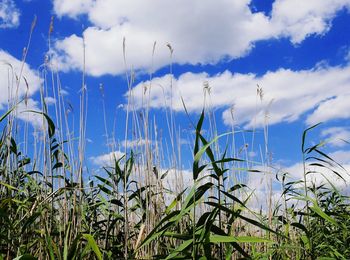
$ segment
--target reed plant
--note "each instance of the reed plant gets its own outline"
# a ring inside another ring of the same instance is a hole
[[[182,176],[185,171],[181,167],[181,132],[176,123],[176,116],[173,112],[173,96],[164,116],[167,123],[169,140],[161,139],[157,130],[157,118],[152,119],[150,105],[152,86],[152,71],[149,83],[144,92],[144,106],[137,109],[133,101],[134,72],[127,73],[128,103],[125,109],[124,150],[122,158],[116,157],[117,142],[114,129],[111,134],[106,124],[110,118],[105,109],[103,85],[100,85],[106,142],[111,156],[111,164],[105,165],[100,172],[90,171],[86,163],[86,132],[88,117],[88,88],[83,71],[79,96],[80,103],[78,125],[73,122],[72,109],[63,95],[60,78],[50,65],[52,57],[48,55],[42,67],[41,73],[43,81],[40,91],[41,107],[37,111],[27,108],[20,112],[19,107],[28,100],[18,95],[18,89],[25,78],[21,71],[18,76],[13,72],[13,81],[9,81],[8,111],[0,117],[1,130],[0,147],[0,259],[228,259],[350,259],[350,214],[349,197],[329,180],[334,176],[346,182],[346,169],[330,157],[323,149],[323,143],[309,145],[308,136],[318,125],[306,129],[301,136],[301,156],[303,160],[302,179],[293,179],[288,172],[276,172],[274,184],[279,184],[282,191],[279,199],[273,203],[272,178],[266,178],[266,188],[267,206],[262,211],[250,205],[256,192],[248,186],[247,176],[254,175],[272,174],[269,156],[267,119],[263,129],[264,150],[261,162],[255,162],[249,157],[246,136],[251,136],[251,153],[256,145],[256,127],[249,131],[232,126],[231,131],[219,135],[216,125],[215,113],[212,108],[209,82],[204,84],[204,107],[197,123],[193,123],[187,113],[194,134],[189,138],[192,149],[191,168],[192,176],[191,181],[186,183]],[[31,131],[30,125],[18,119],[19,112],[40,118],[41,125]],[[49,92],[53,95],[55,102],[52,109],[45,103]],[[126,43],[124,39],[124,63],[128,72]],[[236,143],[240,135],[244,141],[244,147],[239,149]],[[257,102],[263,98],[262,90],[258,85]],[[311,176],[319,176],[324,182],[315,181]],[[169,43],[170,65],[173,50]],[[53,24],[52,20],[49,32],[49,46]],[[169,85],[172,95],[174,91],[171,78]],[[36,26],[33,22],[30,36]],[[156,48],[156,42],[153,47],[153,56]],[[187,114],[186,104],[182,103]],[[172,185],[167,185],[170,178]]]

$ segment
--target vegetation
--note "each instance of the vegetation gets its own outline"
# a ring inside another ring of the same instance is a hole
[[[215,157],[212,147],[220,136],[208,142],[201,134],[201,129],[204,118],[203,112],[196,127],[193,167],[193,186],[165,199],[169,191],[163,188],[156,187],[164,176],[152,176],[153,183],[139,182],[132,178],[135,167],[135,155],[131,152],[127,158],[115,159],[114,167],[105,168],[108,177],[95,176],[94,181],[78,183],[74,181],[75,172],[71,173],[72,166],[55,136],[55,126],[47,115],[43,114],[47,121],[47,145],[46,168],[40,172],[18,149],[16,142],[10,134],[11,125],[7,125],[3,131],[0,146],[1,169],[0,234],[1,238],[0,249],[1,257],[5,259],[88,259],[94,257],[98,259],[121,259],[127,254],[126,259],[240,259],[346,259],[350,257],[349,243],[350,217],[349,198],[343,195],[333,185],[307,185],[306,181],[287,181],[286,173],[277,177],[283,187],[282,198],[279,204],[274,207],[271,215],[266,212],[256,213],[246,205],[253,193],[243,184],[237,183],[228,189],[226,184],[230,170],[226,165],[245,160],[227,157],[225,151],[219,158]],[[305,164],[312,159],[312,165],[319,167],[333,167],[336,163],[319,149],[319,145],[305,147],[305,141],[308,130],[304,131],[303,152]],[[10,115],[10,110],[1,120]],[[145,170],[143,174],[153,174]],[[208,160],[201,159],[205,154]],[[311,172],[304,172],[306,177]],[[334,170],[333,174],[340,175]],[[124,218],[127,213],[128,221]]]
[[[129,103],[126,110],[124,157],[113,157],[113,164],[103,167],[104,173],[92,174],[85,166],[85,149],[87,110],[87,93],[83,76],[80,94],[79,128],[77,137],[69,118],[69,110],[62,94],[59,80],[47,66],[44,71],[45,84],[41,88],[42,111],[23,111],[42,120],[41,128],[36,128],[31,132],[29,125],[18,120],[19,105],[26,104],[26,98],[21,101],[15,93],[24,77],[18,74],[10,87],[9,110],[0,119],[2,129],[0,143],[0,259],[220,259],[350,259],[350,213],[349,198],[327,179],[332,175],[344,180],[345,169],[322,151],[323,143],[308,145],[308,135],[316,125],[304,131],[301,142],[304,171],[301,179],[292,179],[287,172],[278,172],[273,183],[271,178],[266,178],[268,189],[266,207],[260,210],[249,203],[255,195],[244,180],[250,173],[272,175],[269,166],[267,143],[267,124],[264,129],[266,159],[259,163],[250,161],[248,156],[243,156],[231,142],[238,133],[234,127],[231,132],[218,135],[215,126],[215,119],[209,105],[201,114],[197,124],[193,126],[193,140],[192,181],[184,184],[178,155],[181,151],[176,140],[177,133],[171,107],[165,111],[168,127],[170,152],[162,154],[163,149],[151,143],[153,137],[157,140],[155,123],[150,122],[148,104],[140,110],[142,121]],[[54,116],[49,116],[49,109],[45,102],[48,86],[52,86],[51,93],[55,98]],[[281,185],[281,196],[275,203],[271,200],[274,183]],[[133,140],[145,140],[143,145],[127,145],[130,132],[136,133]],[[105,127],[107,142],[111,143],[110,151],[116,151],[116,143]],[[132,93],[133,78],[127,74],[130,103]],[[311,175],[323,175],[324,183],[312,182]],[[208,119],[209,131],[203,131],[206,114]],[[262,91],[259,87],[258,94],[262,99]],[[145,101],[150,95],[145,90]],[[46,79],[52,73],[51,82]],[[209,96],[209,87],[204,85]],[[167,187],[166,181],[171,182]]]

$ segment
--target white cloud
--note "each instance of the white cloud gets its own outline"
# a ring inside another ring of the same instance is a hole
[[[23,101],[17,104],[15,109],[11,113],[15,118],[20,120],[32,126],[35,130],[40,132],[43,131],[47,132],[47,121],[43,115],[42,114],[42,110],[39,102],[31,98],[28,98]]]
[[[39,102],[33,99],[33,95],[39,90],[43,80],[38,75],[37,71],[33,70],[28,64],[17,59],[8,53],[0,49],[0,78],[2,79],[0,82],[0,110],[7,110],[9,105],[13,105],[17,104],[16,110],[12,113],[15,113],[17,118],[29,124],[37,130],[43,130],[43,125],[45,126],[44,130],[46,131],[46,121],[43,116],[37,113],[29,112],[30,111],[42,111],[41,107]],[[45,99],[48,104],[53,104],[54,100],[51,96]],[[22,75],[20,81],[19,80],[22,66],[23,66]],[[18,98],[16,102],[16,95],[18,95]]]
[[[68,96],[69,94],[69,92],[67,90],[63,89],[60,90],[60,95],[64,96]]]
[[[163,187],[174,192],[177,194],[181,191],[192,186],[193,184],[192,170],[183,169],[179,169],[155,168],[150,170],[153,172],[148,172],[147,167],[139,163],[135,163],[131,174],[131,178],[138,181],[139,183],[143,183],[146,181],[145,178],[149,173],[149,177],[155,184],[158,180],[160,184],[161,183]],[[94,166],[105,167],[114,167],[115,158],[117,160],[123,157],[124,153],[120,151],[115,151],[113,152],[104,154],[97,156],[90,157],[89,159]],[[174,197],[165,192],[165,196],[167,200],[169,200]],[[124,163],[124,159],[120,166],[122,167]],[[155,175],[154,172],[156,169],[157,173]]]
[[[46,97],[44,98],[46,105],[54,105],[56,103],[56,99],[52,97]]]
[[[291,38],[292,43],[299,43],[305,39],[308,36],[312,34],[317,34],[321,35],[327,32],[331,26],[331,22],[337,11],[338,11],[345,7],[349,9],[350,8],[350,4],[349,0],[321,0],[323,1],[315,0],[302,1],[294,0],[276,0],[273,5],[271,23],[277,27],[277,31],[282,35]]]
[[[322,131],[321,134],[322,137],[326,137],[329,144],[336,147],[341,147],[347,145],[347,142],[350,142],[350,130],[349,128],[341,127],[332,127]]]
[[[76,35],[72,35],[63,41],[58,41],[56,44],[56,50],[52,54],[53,58],[50,60],[51,64],[50,65],[52,69],[57,69],[63,71],[67,71],[70,69],[79,69],[83,67],[83,40]],[[73,58],[74,55],[74,60]]]
[[[21,102],[17,107],[17,118],[21,119],[23,121],[30,124],[31,125],[37,130],[42,130],[46,131],[46,119],[40,114],[32,112],[32,111],[36,111],[40,112],[41,111],[40,107],[39,102],[36,101],[30,98],[25,102]],[[42,127],[44,126],[45,128]]]
[[[169,107],[173,96],[173,109],[177,111],[183,111],[182,97],[189,112],[199,111],[203,108],[204,100],[204,86],[206,81],[212,93],[206,100],[215,108],[226,108],[223,114],[223,120],[229,126],[232,122],[230,105],[234,104],[233,118],[235,124],[246,124],[249,128],[254,125],[261,126],[264,122],[267,113],[269,125],[281,122],[291,122],[299,119],[301,115],[318,107],[307,119],[308,124],[317,120],[315,119],[330,120],[336,118],[349,118],[350,114],[344,111],[344,107],[350,106],[347,98],[350,93],[350,65],[343,67],[318,67],[308,70],[295,71],[282,69],[259,76],[252,74],[234,74],[228,71],[212,76],[205,73],[185,73],[173,80],[173,94],[171,92],[169,75],[153,79],[151,83],[149,81],[140,83],[133,89],[133,100],[137,109],[146,104],[148,91],[145,95],[145,85],[150,92],[150,104],[151,108]],[[318,113],[326,103],[332,101],[335,96],[339,104],[333,104],[327,113]],[[262,103],[257,97],[256,88],[258,83],[264,92]],[[318,114],[324,115],[322,119]]]
[[[350,102],[349,104],[350,93],[346,92],[346,88],[344,88],[344,93],[341,95],[333,97],[329,97],[329,99],[323,101],[313,113],[307,119],[307,123],[311,125],[319,122],[323,122],[336,118],[341,119],[345,119],[350,117]]]
[[[251,41],[266,37],[269,32],[267,25],[269,19],[261,14],[252,14],[246,4],[242,0],[232,4],[227,1],[221,1],[203,4],[203,1],[162,1],[158,0],[150,2],[142,1],[118,1],[108,0],[106,1],[97,1],[89,11],[90,21],[96,26],[87,28],[84,32],[86,47],[86,71],[90,74],[96,76],[104,74],[121,74],[125,69],[123,58],[123,38],[126,37],[127,62],[136,69],[150,69],[152,62],[152,50],[155,40],[157,44],[154,60],[154,69],[159,68],[170,63],[170,53],[165,44],[170,43],[175,50],[173,61],[181,64],[186,63],[207,63],[216,62],[224,56],[239,57],[245,54],[251,47]],[[56,48],[62,55],[64,69],[82,69],[82,38],[74,35],[57,42]],[[235,23],[227,21],[235,17]],[[260,24],[258,29],[256,23]],[[263,28],[266,23],[266,29]]]
[[[103,166],[111,166],[113,165],[115,160],[117,160],[123,157],[124,153],[120,151],[116,151],[109,153],[100,155],[98,156],[94,156],[89,158],[90,160],[94,165],[102,167]]]
[[[336,162],[342,165],[350,165],[350,151],[346,150],[337,150],[337,151],[330,153],[329,156]],[[346,169],[350,169],[349,167]]]
[[[293,43],[299,43],[308,36],[312,34],[324,34],[331,27],[331,21],[339,10],[345,6],[349,8],[349,0],[314,0],[303,2],[292,0],[276,0],[273,5],[272,15],[269,17],[260,12],[252,13],[248,6],[250,0],[241,0],[231,1],[227,0],[211,1],[196,0],[192,1],[181,0],[171,1],[157,0],[151,1],[132,0],[128,1],[116,0],[97,0],[93,2],[89,1],[84,5],[82,1],[54,0],[54,10],[60,16],[67,15],[73,17],[83,12],[87,14],[92,25],[83,32],[86,48],[86,72],[95,76],[106,74],[121,74],[125,69],[123,58],[123,38],[126,37],[127,63],[135,69],[148,70],[160,68],[170,63],[170,53],[165,44],[170,43],[174,51],[172,61],[181,64],[199,64],[215,63],[223,59],[232,59],[244,56],[250,51],[256,41],[282,37],[289,37]],[[58,54],[59,69],[66,71],[70,69],[82,69],[82,37],[72,35],[57,42],[55,47]],[[157,42],[153,65],[152,64],[152,49],[155,41]]]
[[[193,174],[191,170],[187,170],[183,169],[184,170],[165,169],[161,169],[160,172],[160,176],[161,176],[166,173],[166,175],[162,180],[162,181],[164,188],[174,191],[179,192],[186,188],[191,187],[193,184]]]
[[[13,28],[18,26],[19,24],[20,11],[17,8],[14,1],[12,0],[1,0],[0,3],[0,28]]]
[[[340,152],[330,153],[329,156],[339,163],[343,163],[342,164],[343,169],[338,166],[334,164],[335,165],[329,168],[335,171],[344,178],[342,179],[329,169],[321,167],[309,165],[312,163],[311,161],[307,162],[306,168],[306,172],[312,172],[307,175],[306,179],[308,184],[313,183],[317,185],[324,184],[328,184],[328,180],[334,185],[339,188],[345,188],[346,184],[350,182],[350,167],[349,160],[345,160],[344,156],[348,156],[350,155],[349,151],[338,151]],[[285,172],[288,172],[291,179],[296,180],[303,180],[304,169],[302,163],[297,163],[289,167],[284,168]],[[325,163],[322,163],[326,166],[330,166]]]
[[[93,2],[92,0],[57,0],[53,1],[55,14],[56,13],[59,17],[66,15],[73,18],[79,15],[87,12],[91,6]]]
[[[272,207],[281,203],[282,195],[282,183],[277,181],[275,177],[276,175],[287,174],[286,177],[285,183],[296,181],[304,181],[304,167],[302,162],[298,162],[288,167],[279,166],[269,167],[255,167],[262,172],[248,174],[249,178],[247,182],[249,189],[254,191],[252,198],[249,200],[248,204],[252,209],[267,211],[271,198]],[[339,167],[335,162],[332,167],[326,163],[321,163],[326,166],[330,167],[330,169],[313,165],[311,164],[319,161],[307,161],[305,171],[310,172],[306,177],[306,181],[309,186],[313,184],[318,185],[323,184],[330,187],[329,181],[339,190],[344,191],[348,189],[348,185],[350,181],[350,151],[346,150],[340,150],[328,154],[332,159],[341,164],[343,168]],[[304,188],[303,183],[295,183],[293,186],[294,189],[298,189],[303,193]],[[289,200],[288,204],[295,203],[302,207],[303,201],[293,199]],[[344,178],[342,179],[332,171],[333,169]]]
[[[21,70],[22,62],[1,49],[0,52],[0,79],[1,77],[0,86],[0,110],[5,108],[8,103],[8,99],[12,97],[13,100],[16,94],[17,84],[17,79],[19,76]],[[33,95],[40,87],[42,81],[34,70],[30,68],[29,64],[23,63],[23,69],[22,78],[20,79],[20,83],[18,89],[18,96],[19,100],[25,96],[29,97]],[[27,80],[28,86],[26,83]],[[24,77],[26,80],[25,82]]]
[[[250,190],[254,191],[253,195],[248,203],[249,207],[255,210],[259,210],[261,209],[265,212],[267,212],[271,201],[273,209],[282,202],[282,183],[278,182],[275,177],[278,172],[279,175],[287,173],[286,179],[285,183],[292,181],[304,181],[303,172],[304,174],[304,168],[303,163],[299,162],[287,167],[264,167],[257,167],[263,172],[257,173],[249,173],[249,178],[247,184]],[[310,166],[311,161],[307,162],[306,171],[315,171],[312,173],[308,174],[306,179],[309,186],[313,183],[317,185],[324,184],[330,186],[328,182],[329,181],[340,190],[345,190],[350,180],[349,172],[350,168],[350,152],[341,150],[334,153],[327,154],[338,162],[343,164],[345,171],[336,165],[332,169],[337,171],[347,181],[345,182],[330,170],[328,169],[315,166]],[[299,207],[304,205],[302,201],[293,199],[287,194],[288,200],[287,204],[295,204],[295,206]],[[303,193],[304,188],[303,183],[296,183],[293,188],[298,189]]]

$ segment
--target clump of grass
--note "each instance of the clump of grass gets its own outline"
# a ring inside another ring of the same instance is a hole
[[[129,97],[126,112],[124,147],[124,157],[112,159],[112,164],[104,166],[101,174],[91,174],[85,166],[86,127],[88,116],[88,90],[83,72],[80,96],[78,135],[74,132],[76,127],[70,119],[66,101],[61,93],[61,84],[58,76],[50,69],[48,57],[44,67],[44,85],[40,88],[42,110],[25,112],[42,118],[41,129],[35,129],[33,141],[29,137],[29,126],[18,121],[18,105],[21,101],[19,95],[9,96],[9,109],[0,119],[1,129],[0,148],[0,259],[323,259],[350,259],[349,241],[350,219],[349,198],[323,176],[327,183],[312,182],[311,176],[326,171],[344,180],[345,169],[324,152],[321,144],[308,146],[308,135],[316,126],[304,130],[301,140],[304,171],[302,180],[295,180],[288,177],[288,173],[277,174],[276,178],[282,189],[281,196],[276,204],[272,204],[272,180],[266,178],[268,189],[266,209],[258,211],[249,204],[255,194],[243,180],[249,173],[264,174],[263,169],[270,167],[268,144],[268,127],[267,112],[264,130],[264,161],[260,164],[249,160],[245,131],[237,131],[233,125],[231,133],[218,134],[214,113],[210,105],[210,83],[204,83],[204,108],[194,129],[193,141],[192,179],[187,188],[182,179],[180,138],[172,108],[172,96],[170,107],[165,116],[170,140],[161,140],[158,135],[156,119],[151,120],[150,102],[152,83],[152,72],[150,76],[150,84],[145,91],[145,105],[140,112],[135,110],[132,101],[134,78],[133,73],[127,75]],[[113,139],[109,152],[115,151],[117,142],[107,128],[108,116],[105,111],[103,99],[103,110],[106,141]],[[56,100],[53,116],[45,102],[49,88]],[[23,77],[21,73],[9,88],[9,93],[16,93]],[[243,154],[236,146],[237,134],[242,134],[244,141]],[[129,146],[130,136],[133,141],[145,141],[143,147]],[[173,173],[176,177],[174,182],[169,188],[165,181]],[[263,90],[258,86],[257,99],[263,99]],[[252,132],[251,150],[255,145],[255,127]],[[209,125],[208,135],[204,134],[204,125]],[[53,23],[52,19],[49,32],[49,47]],[[31,153],[28,148],[32,141],[35,147]],[[170,60],[174,49],[169,44]],[[124,56],[126,65],[126,49],[124,40]],[[50,80],[45,76],[51,74]],[[171,93],[173,87],[170,81]]]
[[[57,142],[55,125],[48,115],[41,112],[46,121],[51,167],[46,174],[36,170],[26,170],[30,164],[30,159],[21,154],[15,140],[7,135],[6,126],[3,132],[0,144],[1,179],[0,184],[1,191],[0,204],[1,219],[0,232],[1,237],[0,250],[1,257],[7,259],[37,259],[86,259],[94,257],[98,259],[138,258],[143,259],[232,259],[245,258],[259,259],[263,258],[282,259],[315,259],[322,256],[338,259],[346,259],[350,257],[348,231],[350,226],[348,197],[344,195],[331,183],[318,185],[309,183],[308,175],[315,172],[306,171],[304,181],[288,181],[287,174],[278,177],[283,189],[282,202],[275,207],[271,218],[268,212],[256,212],[248,207],[248,202],[253,194],[243,182],[228,188],[225,183],[230,165],[234,162],[244,162],[243,159],[228,157],[226,150],[217,158],[211,147],[227,134],[220,135],[209,141],[201,134],[204,118],[204,110],[196,127],[193,168],[193,186],[186,189],[175,195],[174,200],[155,200],[159,195],[155,191],[153,182],[143,185],[141,180],[137,181],[134,176],[136,157],[132,152],[125,158],[115,158],[113,166],[105,167],[106,177],[96,175],[93,180],[83,185],[57,174],[58,170],[66,171],[70,169],[66,154],[59,156],[62,152],[61,144]],[[311,129],[304,131],[302,148],[306,167],[329,167],[337,176],[342,177],[334,168],[342,168],[320,150],[320,145],[306,146],[306,135]],[[150,215],[154,221],[154,226],[146,229]],[[53,179],[63,179],[64,185],[59,187]],[[11,110],[0,118],[2,122],[12,112]],[[125,221],[124,212],[128,209],[129,221]],[[125,241],[125,224],[129,232]],[[129,247],[125,257],[125,246]],[[128,207],[124,206],[127,196]],[[66,165],[63,169],[62,157]]]

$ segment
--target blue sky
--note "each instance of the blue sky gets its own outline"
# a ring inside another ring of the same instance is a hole
[[[184,140],[191,134],[190,122],[185,113],[181,101],[182,97],[193,121],[197,120],[204,103],[203,86],[208,85],[211,91],[206,104],[214,113],[218,131],[225,132],[233,129],[253,129],[257,131],[255,149],[251,155],[252,159],[259,161],[259,147],[263,147],[263,125],[269,124],[269,150],[272,155],[272,163],[277,167],[296,167],[301,160],[300,147],[302,130],[321,121],[325,123],[312,135],[315,140],[328,140],[325,149],[345,164],[350,164],[349,147],[340,139],[350,139],[350,20],[350,0],[277,0],[273,1],[247,0],[188,1],[182,0],[171,1],[68,0],[41,1],[37,0],[0,0],[0,61],[11,63],[18,74],[24,48],[27,44],[33,17],[37,17],[23,73],[29,84],[29,105],[34,109],[40,109],[39,94],[40,86],[43,82],[42,65],[47,55],[49,67],[59,76],[65,94],[64,99],[76,111],[73,116],[78,120],[79,102],[83,65],[83,36],[85,41],[86,73],[86,84],[89,97],[87,127],[87,164],[97,168],[110,152],[106,144],[103,116],[103,98],[105,103],[108,133],[118,139],[123,141],[128,87],[124,73],[133,70],[135,80],[133,84],[133,106],[141,112],[145,108],[144,99],[150,94],[151,119],[155,118],[158,129],[169,140],[165,114],[173,109],[177,134]],[[7,81],[1,80],[0,91],[6,94],[0,97],[0,109],[5,112],[7,99]],[[187,144],[183,144],[182,164],[184,169],[190,169],[190,151]],[[50,52],[48,44],[48,32],[52,15],[54,20]],[[251,134],[246,132],[245,141],[237,137],[237,147],[243,146],[244,142],[251,143]],[[7,77],[8,66],[0,65],[1,78]],[[257,84],[263,89],[263,99],[257,98]],[[38,122],[34,119],[22,116],[22,120],[31,122],[34,128]],[[123,39],[125,39],[126,57],[126,67],[123,58]],[[20,95],[25,96],[26,88],[22,80]],[[54,102],[49,88],[48,101]],[[103,85],[104,97],[102,97],[99,85]],[[151,54],[156,41],[154,55]],[[173,89],[171,102],[171,81]],[[112,135],[114,124],[116,131]],[[52,104],[49,109],[54,112]]]

